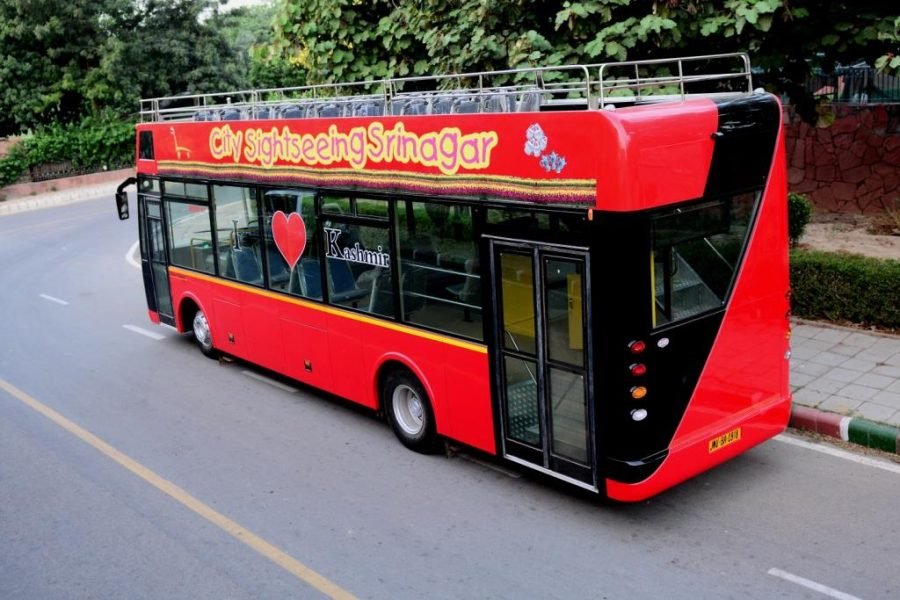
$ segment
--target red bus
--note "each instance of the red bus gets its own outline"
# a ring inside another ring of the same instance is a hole
[[[193,335],[203,352],[234,356],[383,413],[401,442],[416,451],[431,451],[444,440],[470,447],[617,500],[637,502],[768,440],[785,428],[790,411],[786,172],[779,101],[752,86],[749,60],[741,54],[584,66],[572,66],[143,100],[136,142],[140,245],[149,318]],[[124,183],[118,196],[121,218],[128,214]]]

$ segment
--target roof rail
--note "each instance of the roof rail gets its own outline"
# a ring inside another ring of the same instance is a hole
[[[623,105],[682,100],[689,96],[746,93],[753,90],[749,57],[744,52],[678,58],[581,65],[524,68],[470,73],[383,79],[349,83],[258,89],[206,94],[186,94],[141,100],[141,120],[145,122],[180,120],[208,121],[258,119],[499,112],[520,112],[612,108]]]

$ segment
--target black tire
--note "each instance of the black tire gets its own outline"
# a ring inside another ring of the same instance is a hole
[[[418,379],[406,370],[394,370],[385,377],[382,389],[382,405],[388,420],[396,436],[406,447],[420,453],[429,454],[437,452],[440,445],[436,430],[434,415],[428,396]]]
[[[214,347],[210,326],[207,318],[205,314],[202,310],[198,309],[194,315],[192,321],[192,334],[201,352],[206,356],[210,358],[216,358],[218,354]]]

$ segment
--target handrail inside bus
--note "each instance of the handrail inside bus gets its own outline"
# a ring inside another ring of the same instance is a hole
[[[254,89],[202,94],[185,94],[141,100],[140,114],[143,122],[176,121],[207,121],[292,118],[508,112],[525,112],[582,109],[595,110],[633,104],[679,101],[690,97],[740,94],[753,92],[750,60],[746,52],[596,64],[535,67],[456,74],[394,78],[345,83]]]

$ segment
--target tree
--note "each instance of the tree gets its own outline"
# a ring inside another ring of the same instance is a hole
[[[339,0],[279,0],[272,54],[297,67],[296,72],[312,83],[536,66],[748,51],[761,72],[761,80],[773,90],[790,93],[808,115],[812,100],[802,85],[812,70],[832,71],[836,61],[877,60],[897,66],[900,40],[897,17],[887,15],[883,0],[859,0],[851,3],[822,0],[662,0],[635,3],[628,0],[568,0],[562,3],[539,0],[421,0],[414,2]]]
[[[101,61],[102,22],[120,12],[125,3],[120,0],[85,0],[59,3],[53,0],[0,0],[0,106],[0,135],[54,121],[71,122],[86,112],[87,106],[82,92],[85,77]]]
[[[134,114],[140,98],[188,93],[199,93],[246,87],[247,61],[229,42],[229,21],[218,12],[221,0],[70,0],[66,2],[51,0],[0,0],[0,135],[29,130],[46,124],[75,122],[88,115],[110,111],[120,114]],[[244,42],[235,36],[235,44]]]

